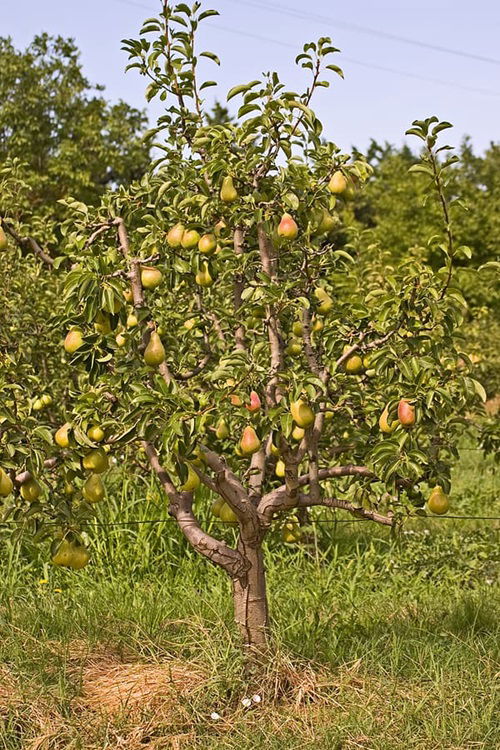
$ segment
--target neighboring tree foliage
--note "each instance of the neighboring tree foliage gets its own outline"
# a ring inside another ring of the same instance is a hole
[[[60,418],[15,393],[20,384],[29,396],[34,384],[18,377],[15,358],[0,371],[2,442],[0,485],[13,514],[35,530],[37,540],[52,537],[52,562],[77,569],[89,562],[78,531],[104,500],[108,453],[130,445],[135,456],[139,445],[169,499],[169,511],[194,549],[226,571],[233,583],[236,620],[246,646],[259,649],[267,643],[268,621],[262,543],[272,523],[280,523],[285,543],[301,541],[300,520],[308,509],[339,509],[392,527],[414,513],[447,512],[450,469],[469,416],[484,393],[459,337],[467,306],[455,282],[455,262],[469,251],[454,239],[454,224],[462,209],[449,192],[455,161],[437,139],[449,125],[434,118],[415,122],[410,132],[420,139],[424,152],[412,170],[424,178],[430,225],[441,211],[441,221],[429,247],[440,262],[432,267],[421,252],[398,257],[382,235],[353,223],[351,204],[372,174],[370,165],[358,155],[351,157],[323,138],[323,128],[310,106],[314,91],[341,72],[334,61],[337,50],[326,37],[305,46],[296,63],[311,74],[305,92],[288,91],[275,72],[230,90],[227,99],[241,98],[237,122],[209,122],[201,93],[214,82],[198,80],[199,58],[218,59],[212,52],[192,53],[199,22],[218,13],[180,4],[173,10],[165,4],[160,17],[146,20],[139,40],[124,41],[132,63],[148,80],[147,98],[159,96],[168,106],[155,131],[161,157],[139,183],[106,194],[97,208],[69,198],[63,202],[69,216],[61,226],[62,252],[71,262],[51,271],[50,279],[64,276],[64,311],[53,319],[58,335],[64,337],[67,381],[74,383]],[[238,530],[236,547],[222,529],[211,535],[199,524],[196,492],[201,483],[213,495],[213,515]]]

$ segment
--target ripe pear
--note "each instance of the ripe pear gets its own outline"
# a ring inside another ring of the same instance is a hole
[[[230,203],[235,201],[238,197],[238,193],[234,186],[233,180],[232,176],[226,176],[223,180],[220,192],[220,197],[223,202]]]
[[[115,338],[116,343],[119,348],[121,348],[126,345],[127,341],[126,337],[121,333],[118,333]]]
[[[219,517],[222,522],[232,524],[237,523],[238,520],[236,515],[230,506],[224,501],[219,510]]]
[[[317,332],[321,331],[324,327],[324,321],[319,318],[313,318],[312,329],[313,332]]]
[[[35,411],[39,411],[43,409],[44,408],[44,404],[41,398],[37,398],[33,403],[33,410]]]
[[[43,394],[41,398],[41,400],[44,406],[48,406],[52,404],[54,402],[53,401],[52,397],[48,394]]]
[[[54,436],[54,440],[57,445],[62,448],[67,448],[69,445],[69,431],[71,427],[71,423],[65,423],[56,431]]]
[[[152,331],[149,341],[144,352],[144,360],[146,364],[152,367],[157,367],[165,361],[166,357],[165,350],[161,341],[160,337],[156,331]]]
[[[309,405],[305,403],[302,399],[298,399],[298,400],[290,404],[290,412],[296,424],[303,429],[307,429],[313,423],[315,418],[314,413]]]
[[[170,229],[167,235],[167,244],[173,248],[177,248],[181,246],[183,236],[185,231],[185,227],[180,223],[178,223]]]
[[[277,231],[278,236],[288,240],[292,240],[296,238],[298,234],[298,227],[295,221],[292,216],[288,213],[284,213],[282,217],[279,225]]]
[[[364,369],[363,364],[362,358],[358,355],[353,355],[346,360],[344,364],[345,371],[349,374],[353,375],[362,373]]]
[[[82,346],[84,342],[81,330],[75,328],[69,331],[66,336],[64,342],[64,348],[67,353],[72,354],[78,350]]]
[[[242,404],[241,398],[236,394],[231,394],[229,398],[230,398],[230,401],[233,406],[241,406]]]
[[[450,506],[448,497],[440,486],[436,486],[430,493],[427,504],[430,511],[435,514],[442,515],[448,512]]]
[[[61,540],[57,539],[52,542],[51,549],[51,560],[54,565],[62,567],[70,567],[70,563],[72,552],[72,545],[70,539],[63,539]]]
[[[8,243],[6,234],[3,228],[0,223],[0,251],[6,249]]]
[[[108,335],[111,331],[111,324],[109,315],[101,311],[97,315],[94,324],[94,328],[96,332],[102,335]]]
[[[245,455],[251,455],[259,450],[261,446],[261,442],[252,426],[246,426],[243,431],[239,446],[242,454]]]
[[[191,249],[197,246],[200,240],[200,234],[195,230],[187,230],[183,233],[181,244],[183,249]]]
[[[304,330],[303,325],[301,321],[295,321],[292,326],[292,332],[295,337],[299,337],[303,336],[303,332]]]
[[[105,436],[103,429],[98,425],[92,425],[87,432],[87,437],[94,442],[102,442]]]
[[[280,478],[281,478],[285,477],[286,467],[284,461],[281,459],[279,459],[276,464],[275,471],[275,475]]]
[[[297,426],[295,426],[292,432],[292,439],[298,442],[302,440],[305,434],[305,430],[301,427]]]
[[[203,263],[196,275],[195,280],[197,284],[203,287],[210,287],[213,283],[213,279],[210,273],[210,271],[207,263]]]
[[[210,255],[216,250],[217,246],[217,240],[214,234],[204,234],[200,239],[198,243],[198,250],[203,254]]]
[[[13,489],[13,483],[9,475],[0,467],[0,497],[6,497],[11,493]]]
[[[20,492],[23,499],[30,502],[33,502],[39,498],[41,494],[41,488],[36,479],[33,478],[22,484]]]
[[[226,439],[229,435],[229,429],[226,423],[222,418],[218,423],[216,429],[215,433],[217,438],[220,439]]]
[[[415,407],[409,403],[409,399],[401,399],[398,405],[397,413],[400,424],[406,427],[411,427],[415,424],[416,418],[415,411]]]
[[[211,511],[213,515],[217,518],[221,517],[220,516],[220,511],[224,503],[223,499],[219,497],[214,500],[211,506]]]
[[[280,452],[276,445],[273,443],[275,442],[271,442],[270,449],[271,456],[272,455],[278,457],[280,454]]]
[[[286,523],[282,529],[281,533],[282,541],[286,543],[296,543],[300,541],[301,537],[301,532],[300,527],[297,521],[291,521]]]
[[[286,354],[290,356],[295,357],[301,354],[302,350],[302,342],[298,339],[291,339],[288,344],[285,350]]]
[[[127,318],[126,323],[127,328],[133,328],[137,326],[138,324],[138,320],[137,316],[133,313],[130,313]]]
[[[96,503],[101,501],[104,497],[104,485],[98,473],[92,473],[88,478],[84,484],[82,490],[83,497],[90,503]]]
[[[316,231],[319,234],[323,234],[331,232],[335,227],[337,223],[334,217],[327,211],[323,209],[321,216],[321,218]]]
[[[84,545],[75,543],[72,546],[70,557],[69,567],[75,570],[79,570],[86,566],[90,559],[90,554]]]
[[[186,481],[180,486],[180,490],[184,492],[192,492],[197,489],[200,485],[200,479],[198,475],[191,466],[188,466],[188,475]]]
[[[384,409],[380,416],[379,421],[379,426],[381,431],[386,434],[391,434],[394,430],[398,424],[398,420],[394,420],[390,425],[389,422],[389,405],[387,404]]]
[[[333,305],[333,300],[323,287],[317,287],[314,292],[315,297],[318,300],[316,308],[316,312],[323,315],[327,314],[331,309]]]
[[[82,462],[83,468],[91,471],[97,474],[100,474],[108,470],[109,466],[109,461],[106,453],[102,448],[98,448],[92,450],[82,458]]]
[[[343,194],[346,190],[348,186],[348,183],[346,178],[341,171],[336,171],[332,176],[328,184],[328,188],[330,192],[334,194],[339,195]]]
[[[157,287],[161,283],[163,276],[162,272],[158,269],[154,267],[147,266],[143,266],[141,272],[141,282],[143,287],[147,289],[153,289]]]
[[[133,293],[131,288],[124,290],[123,293],[124,298],[127,303],[132,303],[133,301]]]
[[[261,407],[261,401],[259,396],[256,392],[252,390],[250,394],[250,404],[245,405],[246,409],[251,413],[255,413],[259,411]]]

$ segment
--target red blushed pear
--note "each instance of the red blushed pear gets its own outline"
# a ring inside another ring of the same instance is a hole
[[[279,225],[277,231],[278,236],[285,239],[290,240],[296,239],[298,235],[298,227],[295,221],[291,215],[287,213],[284,213],[281,220]]]
[[[255,453],[259,450],[261,446],[261,442],[252,426],[246,426],[243,431],[239,446],[242,454],[245,455],[251,455]]]
[[[409,399],[401,399],[398,405],[397,413],[398,419],[401,425],[405,427],[412,427],[415,423],[416,420],[415,407],[409,403]]]
[[[251,413],[255,413],[259,411],[261,407],[261,401],[259,395],[255,391],[251,391],[250,396],[250,403],[245,405],[246,409]]]

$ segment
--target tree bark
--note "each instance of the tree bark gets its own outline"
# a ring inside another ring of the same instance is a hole
[[[234,610],[235,620],[241,635],[245,652],[251,655],[264,651],[268,643],[268,608],[266,592],[266,583],[262,549],[261,545],[249,547],[241,537],[238,543],[238,551],[250,565],[249,569],[244,576],[234,579],[233,588]]]

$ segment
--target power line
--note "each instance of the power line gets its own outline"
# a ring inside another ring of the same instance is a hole
[[[306,13],[295,8],[277,3],[265,2],[261,0],[238,0],[243,4],[263,10],[301,19],[317,21],[321,23],[333,24],[340,28],[394,41],[461,57],[496,65],[500,65],[499,59],[433,44],[420,40],[402,36],[372,28],[337,20],[332,17],[315,14],[308,12]]]
[[[451,82],[389,67],[363,61],[343,55],[342,59],[350,63],[371,69],[380,70],[380,71],[439,85],[489,96],[500,96],[500,92],[488,89],[479,88]],[[281,46],[298,52],[299,48],[294,44],[229,27],[218,23],[215,28],[225,32],[258,40],[270,44]],[[135,0],[114,0],[116,2],[136,7],[142,8],[149,11],[154,12],[156,9]]]

